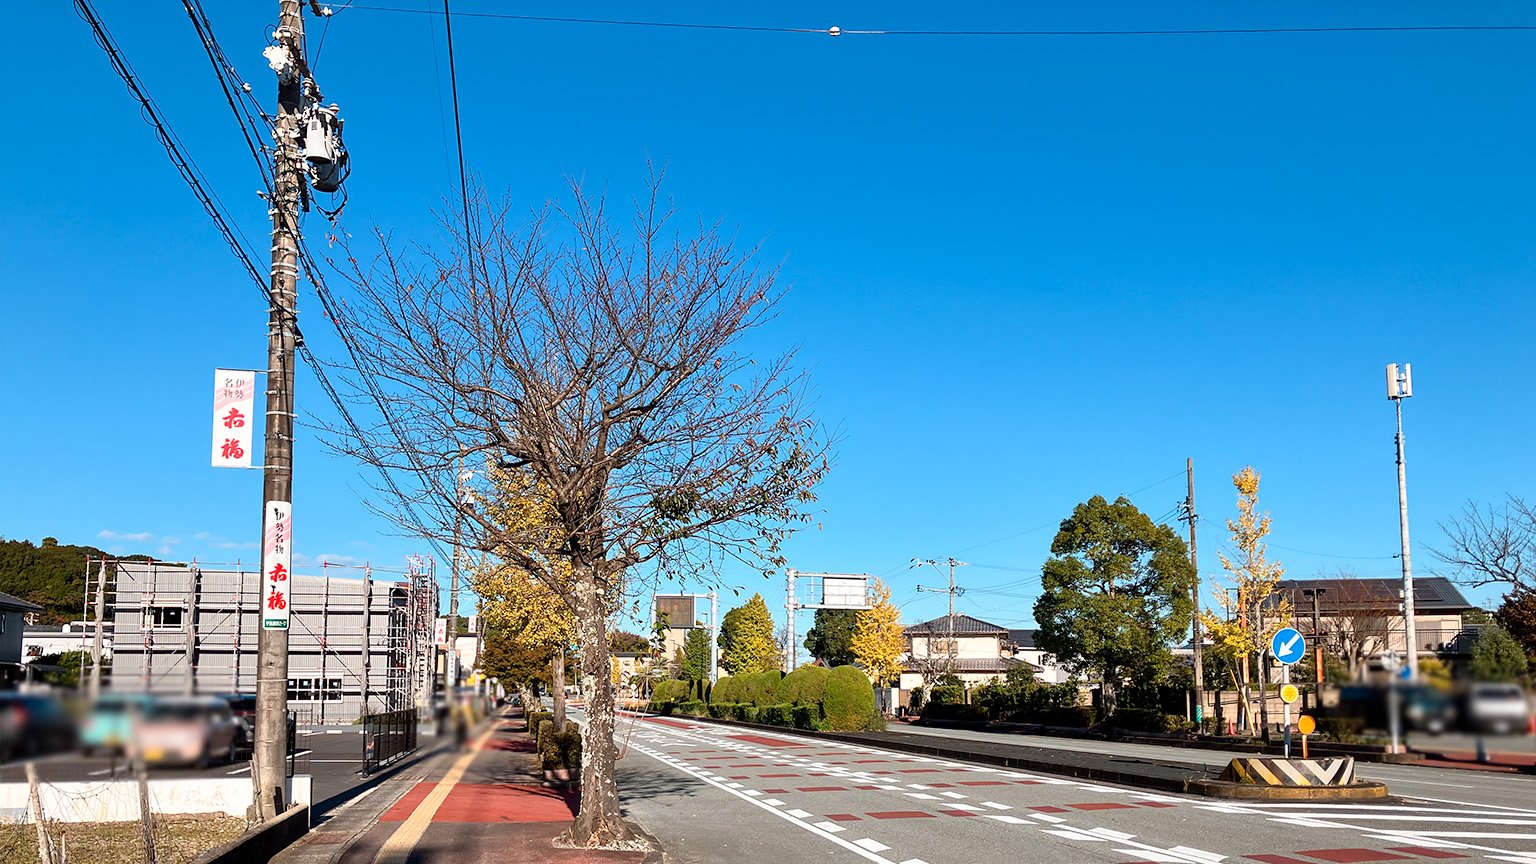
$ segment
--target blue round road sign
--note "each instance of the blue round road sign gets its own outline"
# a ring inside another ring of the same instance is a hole
[[[1286,665],[1294,664],[1304,657],[1306,648],[1304,636],[1294,628],[1288,627],[1280,630],[1272,638],[1270,647],[1272,656],[1279,662]]]

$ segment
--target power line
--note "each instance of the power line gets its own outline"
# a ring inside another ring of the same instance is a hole
[[[1161,36],[1251,35],[1441,32],[1520,32],[1536,30],[1536,25],[1446,25],[1211,28],[1055,30],[956,30],[934,29],[846,29],[839,27],[794,27],[644,20],[549,16],[485,12],[458,12],[461,17],[500,20],[710,31],[841,36],[992,37],[1138,37]],[[363,11],[409,14],[437,14],[425,10],[385,6],[353,4],[347,8]]]

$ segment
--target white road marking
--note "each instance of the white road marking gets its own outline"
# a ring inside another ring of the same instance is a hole
[[[869,838],[864,838],[853,841],[854,844],[872,852],[880,852],[888,850],[890,847],[884,844]]]
[[[1096,834],[1116,840],[1129,840],[1134,839],[1136,835],[1122,832],[1102,827],[1094,827],[1091,831]]]
[[[899,863],[902,864],[929,864],[921,859],[912,858]]]
[[[968,796],[958,793],[948,791],[940,793],[942,796],[958,800],[966,799]]]
[[[1032,818],[1050,823],[1061,823],[1065,821],[1064,819],[1049,814],[1039,813],[1033,813],[1029,816]]]
[[[1008,810],[1013,809],[1011,806],[995,802],[987,801],[980,802],[981,806],[982,806],[998,810]]]
[[[983,814],[983,818],[989,819],[1009,824],[1032,824],[1028,820],[1013,816],[1001,814]]]
[[[755,797],[763,795],[764,793],[758,790],[744,790],[744,794]]]
[[[773,798],[766,798],[761,800],[765,804],[776,807],[783,806],[785,802],[779,799]]]
[[[1181,846],[1173,846],[1169,851],[1189,857],[1204,861],[1212,862],[1212,864],[1225,860],[1228,856],[1225,856],[1191,847]]]
[[[784,811],[787,815],[791,816],[797,819],[802,819],[811,816],[812,814],[806,811],[797,808]]]
[[[915,792],[908,792],[903,793],[909,797],[921,800],[939,800],[938,796],[930,795],[925,793]]]
[[[1469,789],[1476,788],[1471,785],[1443,783],[1402,778],[1396,778],[1391,783],[1406,783],[1454,788]]]
[[[1104,842],[1105,838],[1095,836],[1074,830],[1066,829],[1042,829],[1042,832],[1070,839],[1100,842]]]
[[[823,821],[813,824],[820,829],[833,833],[840,833],[846,831],[844,827],[829,821]]]
[[[982,808],[974,805],[958,803],[949,804],[950,809],[955,809],[974,812],[978,812],[982,810]]]
[[[917,783],[910,783],[912,784],[907,784],[908,788],[920,790],[928,790],[934,787]]]

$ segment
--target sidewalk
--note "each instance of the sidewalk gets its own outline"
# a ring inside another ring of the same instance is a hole
[[[272,860],[276,864],[488,864],[513,860],[530,864],[600,864],[660,860],[659,853],[592,851],[554,848],[552,841],[571,822],[579,801],[577,794],[543,787],[536,767],[534,748],[515,709],[492,720],[473,737],[469,748],[462,752],[446,745],[437,755],[423,761],[419,771],[405,772],[338,810],[295,845]]]

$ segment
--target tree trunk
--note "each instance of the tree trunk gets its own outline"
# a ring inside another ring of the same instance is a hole
[[[1118,700],[1117,695],[1116,681],[1117,669],[1105,669],[1101,682],[1101,691],[1103,712],[1103,717],[1106,718],[1113,715],[1117,709]]]
[[[1262,652],[1258,655],[1259,673],[1259,709],[1261,732],[1263,739],[1268,742],[1270,734],[1268,703],[1268,686],[1269,682],[1268,661]]]
[[[562,645],[555,648],[552,660],[552,667],[553,723],[556,733],[565,731],[566,715],[565,692],[565,654],[566,648]]]
[[[530,711],[536,710],[538,702],[537,688],[528,684],[518,684],[518,689],[523,713],[525,718]]]
[[[1249,657],[1245,655],[1241,658],[1239,687],[1241,703],[1240,718],[1240,726],[1245,733],[1253,734],[1254,719],[1252,697],[1252,689],[1250,683],[1250,664]]]
[[[590,847],[606,845],[617,840],[629,839],[630,833],[621,816],[614,767],[616,755],[614,740],[615,706],[606,629],[606,605],[591,568],[579,568],[574,574],[582,688],[586,699],[586,722],[582,730],[582,752],[580,809],[566,839],[577,845]]]

